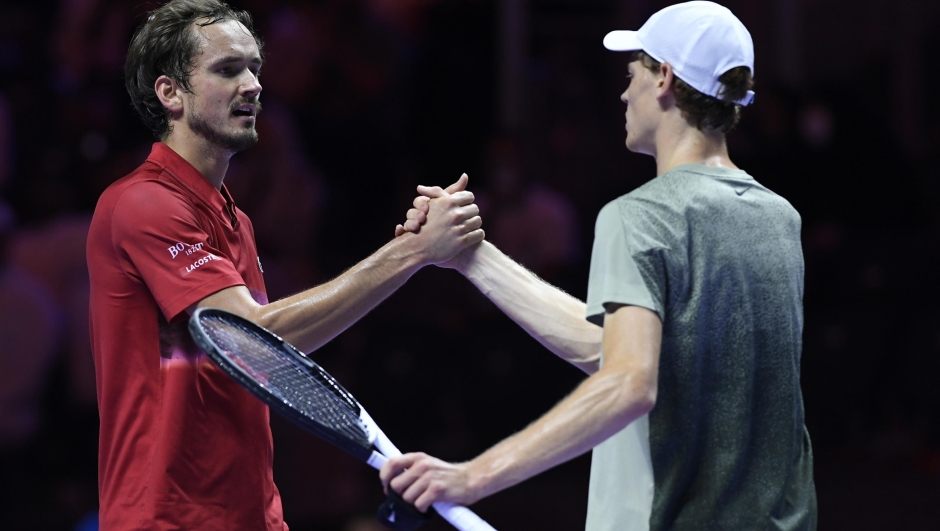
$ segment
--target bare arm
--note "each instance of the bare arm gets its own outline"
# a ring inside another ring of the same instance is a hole
[[[499,308],[550,351],[589,374],[598,371],[601,350],[602,328],[587,321],[585,303],[569,295],[560,289],[546,282],[524,267],[510,258],[489,242],[485,241],[464,251],[447,264],[453,265]]]
[[[659,355],[662,333],[661,321],[656,313],[640,307],[621,306],[606,315],[603,341],[605,356],[604,366],[588,378],[573,392],[545,415],[522,431],[506,439],[471,461],[458,464],[450,464],[424,454],[408,454],[390,460],[380,471],[381,482],[402,494],[403,498],[424,511],[434,502],[441,501],[468,504],[518,483],[541,472],[586,452],[653,408],[656,399]]]
[[[468,248],[451,260],[438,265],[457,269],[507,315],[550,351],[589,374],[598,371],[600,358],[602,329],[586,320],[586,304],[545,281],[485,241],[476,246]],[[413,208],[408,211],[405,223],[396,227],[396,236],[408,233],[419,233],[427,219],[428,197],[440,197],[440,188],[419,187],[419,192],[425,194],[415,199]]]
[[[191,312],[200,307],[213,307],[227,310],[247,318],[275,332],[305,352],[310,352],[325,344],[354,323],[391,294],[424,265],[448,260],[461,250],[482,240],[484,236],[476,205],[472,204],[473,196],[470,192],[460,191],[432,201],[425,231],[396,238],[362,261],[333,280],[293,296],[265,305],[256,304],[245,285],[227,288],[205,298],[190,308]]]

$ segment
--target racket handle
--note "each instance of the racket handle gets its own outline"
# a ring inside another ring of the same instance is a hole
[[[447,502],[437,502],[432,504],[435,510],[446,520],[453,526],[461,531],[497,531],[480,517],[466,507]],[[367,463],[375,469],[380,469],[388,461],[387,457],[377,452],[373,451]]]
[[[480,517],[466,507],[446,502],[437,502],[432,504],[435,510],[446,520],[453,526],[461,531],[497,531]]]
[[[376,451],[372,451],[371,455],[366,461],[368,465],[372,466],[375,470],[380,470],[385,463],[389,460],[389,458]]]

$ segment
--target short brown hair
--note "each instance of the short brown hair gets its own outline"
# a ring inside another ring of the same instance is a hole
[[[206,26],[220,22],[234,20],[244,25],[255,39],[260,52],[263,48],[263,43],[254,30],[250,14],[245,11],[235,10],[221,0],[172,0],[149,13],[147,20],[135,32],[130,43],[125,63],[125,84],[133,105],[144,123],[158,139],[163,140],[170,133],[169,113],[156,96],[154,87],[156,80],[163,74],[176,81],[186,92],[191,92],[189,78],[194,68],[193,59],[199,50],[199,41],[191,26],[198,21],[199,26]]]
[[[675,76],[674,88],[677,106],[689,124],[703,131],[717,130],[727,134],[740,120],[742,106],[733,102],[745,98],[747,91],[753,89],[754,83],[750,69],[744,66],[733,68],[718,77],[723,86],[718,98],[702,93]],[[648,69],[654,72],[660,71],[661,63],[642,51],[637,51],[634,59],[639,61]]]

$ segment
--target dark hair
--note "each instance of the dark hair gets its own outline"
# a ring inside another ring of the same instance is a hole
[[[219,22],[234,20],[245,26],[254,38],[261,52],[263,43],[254,30],[250,14],[245,11],[235,10],[221,0],[172,0],[149,13],[147,20],[134,33],[129,46],[124,69],[126,87],[134,107],[144,123],[158,139],[163,140],[170,133],[169,113],[159,100],[154,90],[155,82],[163,74],[176,81],[186,92],[191,92],[189,79],[194,67],[193,58],[199,51],[200,43],[192,26],[195,22],[200,26],[207,26]]]
[[[745,98],[747,91],[753,89],[754,83],[749,67],[741,66],[730,69],[719,77],[722,87],[718,98],[702,93],[675,76],[674,89],[677,106],[686,120],[693,126],[702,131],[717,130],[727,134],[740,120],[742,106],[733,102]],[[661,64],[642,50],[635,53],[635,60],[639,60],[645,67],[654,72],[658,72]]]

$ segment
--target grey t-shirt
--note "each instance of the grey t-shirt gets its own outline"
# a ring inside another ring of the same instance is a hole
[[[588,531],[664,530],[799,531],[816,529],[816,506],[810,442],[805,427],[799,376],[802,328],[803,261],[800,240],[800,217],[790,204],[742,171],[683,164],[604,206],[597,219],[588,292],[587,318],[602,326],[606,303],[636,305],[655,311],[664,323],[655,409],[597,447],[593,454],[587,525]]]

